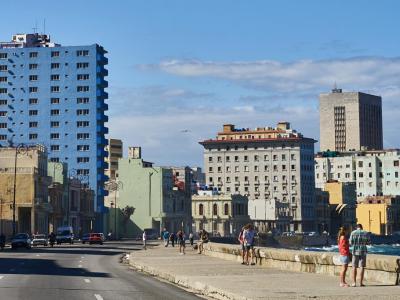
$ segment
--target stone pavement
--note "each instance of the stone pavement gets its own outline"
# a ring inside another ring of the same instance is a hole
[[[136,251],[130,254],[130,263],[133,268],[163,279],[209,297],[220,299],[351,299],[400,299],[400,286],[388,286],[366,282],[367,287],[345,288],[339,287],[338,278],[331,276],[308,273],[289,272],[276,269],[257,266],[245,266],[235,262],[197,254],[190,246],[186,248],[186,255],[180,255],[177,247],[154,246],[145,251]]]

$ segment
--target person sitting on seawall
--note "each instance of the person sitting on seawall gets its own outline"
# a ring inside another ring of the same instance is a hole
[[[198,254],[201,254],[204,250],[204,243],[208,243],[209,236],[206,230],[202,229],[199,234],[198,249]]]

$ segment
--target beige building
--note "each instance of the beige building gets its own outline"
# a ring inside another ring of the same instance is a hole
[[[0,148],[0,212],[1,226],[4,233],[8,236],[12,235],[13,231],[13,200],[15,196],[15,210],[16,232],[25,232],[30,234],[38,232],[43,233],[48,233],[48,219],[51,208],[48,201],[48,187],[51,183],[51,179],[47,174],[47,153],[44,147],[39,145],[26,148],[17,148],[6,147]],[[14,190],[14,182],[16,187]]]
[[[227,237],[228,236],[235,236],[241,229],[244,225],[250,222],[247,209],[248,207],[248,201],[247,197],[239,195],[227,195],[215,194],[211,191],[199,191],[199,195],[192,195],[192,215],[194,227],[194,232],[199,232],[202,228],[214,235]]]
[[[364,229],[378,235],[389,235],[400,230],[400,196],[377,196],[373,197],[366,197],[358,203],[356,212],[357,216],[357,223],[361,223]]]
[[[108,163],[108,167],[105,171],[105,175],[109,177],[110,180],[115,180],[118,176],[118,160],[123,157],[123,144],[122,140],[116,139],[108,139],[108,144],[105,148],[105,149],[108,153],[108,157],[105,158],[106,163]]]
[[[223,125],[223,131],[218,133],[216,138],[199,142],[204,148],[204,161],[206,176],[206,184],[221,193],[227,195],[240,195],[247,196],[249,200],[249,214],[251,219],[258,224],[259,230],[263,228],[270,230],[276,228],[282,231],[315,231],[315,223],[314,208],[315,204],[314,189],[315,185],[314,172],[314,146],[315,140],[303,137],[301,134],[290,128],[290,124],[286,122],[279,122],[276,128],[237,129],[233,124]]]
[[[382,100],[380,96],[376,96],[359,92],[344,92],[340,89],[335,89],[330,93],[320,95],[320,148],[322,152],[328,150],[335,151],[364,150],[378,150],[383,148],[382,113]]]

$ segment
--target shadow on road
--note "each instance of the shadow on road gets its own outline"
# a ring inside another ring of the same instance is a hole
[[[12,274],[35,275],[43,275],[66,276],[74,276],[97,277],[111,277],[110,273],[96,272],[91,272],[84,268],[64,268],[57,264],[54,260],[46,259],[33,259],[11,258],[0,258],[0,274]]]

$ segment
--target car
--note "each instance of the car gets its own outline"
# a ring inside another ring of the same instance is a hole
[[[89,240],[90,234],[84,234],[81,239],[82,244],[86,244],[84,243],[89,242]]]
[[[11,242],[11,248],[14,249],[21,247],[29,249],[31,249],[31,240],[29,235],[25,233],[17,233],[13,238]]]
[[[32,236],[31,245],[34,246],[42,245],[44,246],[48,246],[48,239],[46,235],[42,234],[36,234]]]
[[[60,227],[57,229],[56,240],[57,244],[68,243],[73,244],[74,242],[74,235],[73,230],[71,226],[63,226],[65,227]]]
[[[105,239],[103,233],[90,233],[87,242],[90,244],[98,244],[102,245]],[[84,241],[83,243],[85,243]]]

